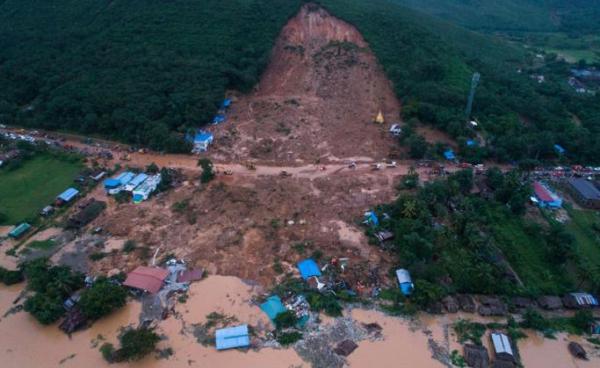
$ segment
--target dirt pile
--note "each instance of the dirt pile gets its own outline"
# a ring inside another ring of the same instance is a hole
[[[356,28],[328,14],[325,10],[314,5],[306,5],[283,29],[274,47],[271,61],[254,93],[238,98],[229,114],[229,121],[215,128],[216,138],[215,148],[223,158],[254,159],[261,161],[295,162],[302,161],[308,162],[365,157],[383,159],[398,147],[387,131],[390,122],[399,120],[400,105],[389,82],[367,44]],[[380,109],[389,123],[380,126],[372,122]]]

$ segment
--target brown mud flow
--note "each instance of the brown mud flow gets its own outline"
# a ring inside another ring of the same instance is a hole
[[[218,156],[225,158],[249,158],[264,161],[291,162],[313,162],[321,157],[323,162],[330,158],[368,157],[378,159],[386,158],[395,145],[388,132],[390,122],[399,120],[400,105],[390,83],[367,44],[356,28],[327,13],[324,9],[309,4],[304,6],[297,15],[288,22],[281,32],[273,50],[271,60],[255,91],[249,95],[239,97],[229,114],[229,120],[216,128],[216,144],[211,150],[218,150]],[[378,125],[373,122],[380,109],[386,118],[386,124]]]

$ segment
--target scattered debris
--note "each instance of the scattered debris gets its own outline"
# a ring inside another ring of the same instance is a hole
[[[584,360],[588,360],[586,351],[584,349],[581,345],[575,342],[570,342],[568,345],[568,349],[571,354],[572,355],[577,358],[580,359]]]
[[[358,346],[354,341],[350,340],[344,340],[339,343],[333,351],[337,354],[345,357],[351,354]]]

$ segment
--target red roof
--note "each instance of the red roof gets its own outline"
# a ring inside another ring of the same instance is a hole
[[[555,200],[551,194],[541,183],[536,181],[533,185],[535,194],[539,200],[546,202],[552,202]]]
[[[129,273],[123,285],[134,288],[140,289],[152,293],[157,293],[161,288],[165,279],[169,273],[166,269],[140,266],[133,271]]]

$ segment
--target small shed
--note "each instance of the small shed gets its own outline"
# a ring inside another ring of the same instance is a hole
[[[310,278],[314,276],[318,277],[322,275],[319,268],[316,262],[312,259],[305,259],[305,260],[298,262],[297,266],[300,272],[301,276],[304,280],[308,280]]]
[[[496,359],[505,361],[514,362],[515,358],[510,341],[507,335],[497,332],[492,332],[490,336]]]
[[[477,141],[473,140],[474,139],[470,139],[466,141],[466,145],[469,147],[476,147],[478,145]]]
[[[21,223],[21,224],[12,229],[9,233],[8,236],[14,239],[18,239],[22,237],[25,233],[29,231],[31,227],[31,225],[27,223]]]
[[[127,274],[127,278],[122,285],[145,291],[154,294],[158,292],[162,287],[165,280],[169,274],[168,270],[161,268],[153,267],[139,266],[133,271]]]
[[[248,325],[239,325],[241,326],[230,327],[216,330],[216,349],[221,350],[244,347],[248,347],[250,344],[250,338],[248,329]]]
[[[73,188],[69,188],[57,196],[57,203],[62,204],[68,203],[74,199],[79,193],[78,189]]]
[[[274,295],[267,298],[265,302],[260,305],[260,309],[268,316],[270,320],[274,323],[275,319],[279,314],[284,312],[287,310],[283,304],[279,296]]]
[[[407,296],[411,294],[414,289],[414,285],[412,282],[410,274],[408,270],[404,269],[397,269],[396,274],[399,284],[402,293]]]
[[[454,151],[451,149],[446,149],[448,150],[444,151],[444,157],[449,161],[454,161],[456,158]]]
[[[383,124],[385,123],[385,119],[383,114],[381,110],[380,110],[374,120],[374,122],[379,124]]]

